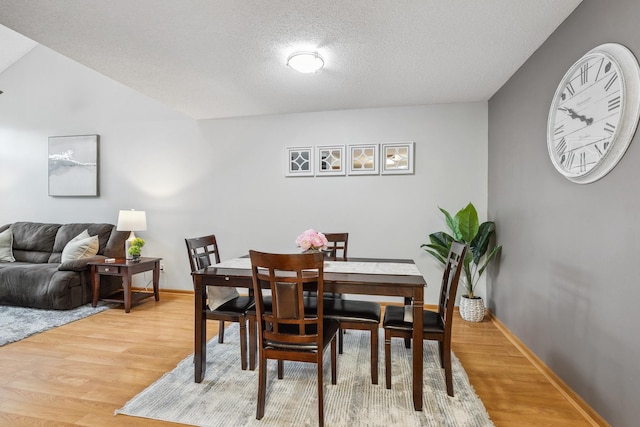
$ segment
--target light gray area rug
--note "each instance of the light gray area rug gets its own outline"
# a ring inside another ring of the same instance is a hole
[[[181,361],[177,367],[136,396],[115,413],[200,426],[317,426],[317,378],[315,365],[295,362],[285,362],[284,380],[277,380],[277,363],[269,360],[267,400],[264,419],[255,420],[258,376],[258,371],[241,371],[240,364],[237,325],[233,325],[225,333],[225,344],[217,344],[217,337],[207,343],[207,363],[205,379],[199,384],[194,382],[194,367],[192,355]],[[446,392],[444,374],[437,361],[437,343],[425,341],[424,404],[422,413],[413,410],[411,378],[411,350],[405,349],[403,339],[392,339],[392,390],[387,390],[384,384],[384,354],[382,344],[380,348],[379,385],[371,385],[369,332],[349,330],[344,336],[344,353],[338,356],[338,385],[330,385],[330,354],[324,353],[324,390],[325,426],[493,426],[482,403],[469,383],[468,378],[458,359],[453,356],[454,387],[455,397],[449,397]],[[384,343],[381,330],[380,344]]]
[[[102,311],[109,309],[112,305],[107,303],[99,302],[95,308],[88,304],[69,310],[50,310],[8,306],[0,306],[0,346],[23,339],[31,335],[84,318]]]

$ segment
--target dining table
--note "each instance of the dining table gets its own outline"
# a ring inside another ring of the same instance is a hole
[[[412,259],[356,258],[350,257],[346,259],[326,259],[324,267],[324,292],[333,293],[396,297],[402,297],[409,308],[405,314],[407,321],[413,321],[412,372],[412,387],[414,408],[417,412],[422,410],[423,378],[423,347],[422,343],[424,288],[427,283]],[[194,354],[195,382],[200,384],[204,377],[206,365],[206,317],[207,303],[206,287],[211,286],[222,286],[248,289],[251,295],[253,290],[251,263],[247,255],[226,261],[192,272],[195,298],[194,317],[195,325]]]

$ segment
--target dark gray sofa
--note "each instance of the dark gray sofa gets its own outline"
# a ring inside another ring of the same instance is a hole
[[[59,224],[51,224],[27,222],[18,222],[0,226],[0,233],[10,227],[13,234],[13,255],[15,262],[0,262],[0,305],[8,305],[48,309],[71,309],[92,301],[92,291],[89,262],[112,257],[124,257],[124,248],[128,233],[116,231],[116,227],[111,224],[85,223]],[[91,236],[99,235],[99,250],[96,256],[61,263],[61,254],[66,244],[86,229]],[[110,277],[101,281],[101,296],[106,296],[122,286],[118,277]]]

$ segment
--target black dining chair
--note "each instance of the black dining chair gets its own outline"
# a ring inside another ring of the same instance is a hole
[[[342,294],[325,293],[324,304],[324,316],[338,320],[340,325],[340,330],[338,336],[338,353],[343,354],[343,338],[345,330],[370,330],[371,355],[370,359],[372,384],[378,384],[378,331],[381,318],[381,306],[376,302],[348,299],[344,299]],[[330,252],[327,260],[336,260],[347,261],[347,254],[349,233],[324,233],[329,243],[328,248]]]
[[[454,396],[451,361],[451,337],[454,306],[457,288],[467,249],[465,244],[454,241],[451,245],[442,279],[438,307],[438,311],[423,310],[423,340],[438,340],[439,353],[441,366],[445,371],[445,380],[448,396]],[[408,340],[413,336],[413,322],[404,318],[404,307],[396,306],[386,306],[383,324],[385,335],[385,362],[386,388],[391,389],[391,338],[398,337]]]
[[[208,287],[208,303],[205,307],[205,315],[203,321],[207,319],[219,321],[218,343],[224,343],[225,322],[239,322],[239,332],[241,359],[241,370],[247,370],[247,335],[246,331],[247,317],[247,311],[255,306],[253,296],[240,296],[234,288],[214,287]],[[219,251],[215,235],[208,235],[202,237],[185,239],[190,265],[192,272],[220,263]],[[220,304],[213,301],[221,297]],[[213,296],[223,291],[222,295]]]
[[[273,254],[250,251],[258,328],[259,374],[256,419],[262,419],[265,413],[267,385],[267,360],[273,359],[278,361],[278,379],[284,379],[284,361],[294,361],[315,363],[317,368],[317,392],[319,425],[322,426],[324,421],[323,384],[323,352],[330,347],[331,351],[331,384],[337,384],[336,359],[336,337],[339,325],[337,321],[323,317],[323,298],[318,299],[316,309],[309,309],[305,304],[304,290],[313,290],[322,295],[324,286],[323,275],[324,253],[294,254]],[[270,310],[265,309],[265,292],[270,294]],[[294,398],[303,399],[302,395]]]

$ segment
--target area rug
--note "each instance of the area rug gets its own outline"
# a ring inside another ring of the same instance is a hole
[[[119,409],[115,413],[198,426],[318,426],[316,368],[313,364],[285,362],[284,380],[277,380],[277,363],[269,360],[268,369],[265,415],[262,420],[255,420],[258,371],[242,371],[240,365],[237,324],[225,330],[225,344],[218,344],[215,338],[207,343],[207,362],[205,379],[199,384],[194,382],[194,365],[192,355],[181,361],[174,370],[166,374]],[[439,366],[436,343],[425,341],[425,361],[423,411],[418,412],[413,409],[411,378],[411,350],[405,348],[402,339],[392,339],[392,390],[387,390],[384,384],[384,356],[382,344],[380,348],[379,385],[371,385],[369,332],[348,330],[344,338],[344,353],[338,356],[338,384],[330,385],[330,357],[325,352],[324,365],[324,390],[325,426],[493,426],[484,406],[469,383],[468,378],[458,359],[453,355],[454,391],[456,396],[452,398],[446,394],[444,372]],[[380,343],[385,342],[381,333]]]
[[[0,346],[23,339],[31,335],[87,317],[110,308],[112,305],[107,303],[99,302],[95,308],[88,304],[69,310],[50,310],[8,306],[0,306]]]

